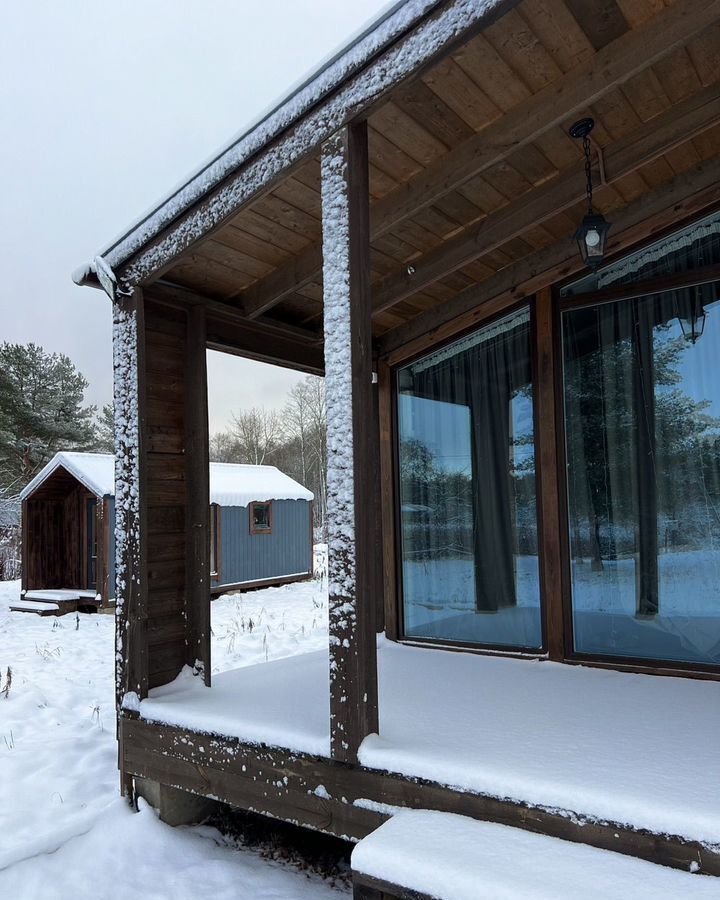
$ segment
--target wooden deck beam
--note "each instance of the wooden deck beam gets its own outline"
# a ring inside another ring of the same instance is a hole
[[[367,127],[365,123],[343,128],[323,146],[322,183],[324,278],[325,381],[328,412],[328,542],[331,750],[334,759],[355,762],[360,743],[368,734],[378,731],[375,609],[378,586],[375,559],[377,544],[374,496],[379,497],[376,460],[378,448],[372,438],[373,402],[371,314],[369,274],[369,215]]]
[[[140,720],[122,720],[121,729],[124,768],[130,773],[182,788],[203,796],[212,796],[236,807],[295,822],[330,834],[356,840],[365,836],[387,819],[387,814],[372,808],[378,805],[432,809],[489,821],[621,853],[687,871],[696,864],[705,875],[720,875],[720,853],[714,848],[675,836],[634,829],[627,825],[584,817],[576,812],[550,809],[487,795],[455,790],[437,783],[281,749],[246,743],[236,738],[222,737]]]
[[[146,289],[147,294],[156,302],[191,310],[195,307],[200,307],[204,310],[205,322],[205,333],[207,348],[294,369],[311,374],[323,375],[324,363],[321,332],[285,324],[245,318],[241,310],[234,305],[211,299],[186,288],[167,282],[155,282]]]
[[[696,33],[720,16],[720,3],[706,4],[695,1],[671,7],[637,30],[623,34],[581,66],[574,69],[516,106],[499,119],[452,150],[436,162],[371,206],[370,223],[371,240],[379,237],[480,173],[490,168],[552,129],[585,111],[596,101],[684,43]],[[264,313],[300,287],[316,279],[322,268],[321,247],[312,246],[244,291],[238,298],[247,317],[253,318]],[[374,308],[377,312],[402,299],[400,286],[392,282],[381,290],[381,296]],[[675,107],[664,116],[666,123],[674,114],[679,120],[698,103],[691,97],[681,108]],[[716,89],[703,93],[709,103],[717,102]],[[450,249],[445,243],[436,250],[438,254],[446,255]],[[643,126],[643,132],[652,132],[657,126],[655,120],[650,128]],[[485,232],[487,219],[476,230]],[[574,171],[570,174],[575,184],[578,180]],[[415,275],[411,281],[417,283],[421,280]],[[683,133],[678,125],[676,135]]]

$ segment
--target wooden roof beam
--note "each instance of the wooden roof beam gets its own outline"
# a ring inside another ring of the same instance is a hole
[[[528,192],[475,225],[443,243],[412,263],[412,275],[405,267],[376,286],[373,293],[373,313],[381,312],[520,235],[531,225],[538,225],[584,199],[586,191],[585,163],[579,163],[538,188]],[[612,184],[720,122],[720,83],[715,83],[660,115],[650,123],[642,125],[630,135],[608,148],[604,154],[606,184]]]
[[[377,353],[393,366],[427,349],[431,344],[447,339],[473,326],[477,320],[502,309],[510,298],[518,301],[532,296],[536,291],[583,271],[583,265],[575,243],[569,239],[559,241],[526,257],[518,263],[501,270],[489,278],[464,290],[453,298],[451,303],[441,304],[383,335],[377,343]],[[720,183],[717,178],[718,160],[716,156],[675,177],[672,181],[653,190],[614,213],[608,248],[608,254],[617,253],[670,227],[683,219],[700,213],[720,202]]]
[[[164,282],[155,282],[144,289],[145,296],[152,301],[188,308],[201,307],[205,310],[206,332],[206,346],[211,349],[261,361],[312,374],[324,375],[323,337],[321,332],[279,323],[245,319],[240,310],[228,304],[209,299],[191,290]]]

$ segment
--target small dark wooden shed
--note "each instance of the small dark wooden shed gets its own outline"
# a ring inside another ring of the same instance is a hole
[[[115,505],[115,458],[109,454],[58,452],[22,492],[22,540],[23,544],[22,599],[15,609],[56,615],[86,606],[102,608],[115,604],[115,538],[113,526]],[[210,467],[211,589],[214,594],[234,588],[267,586],[308,578],[313,572],[312,493],[275,467],[213,463]],[[162,555],[161,567],[171,568],[180,564],[181,547],[176,544]]]

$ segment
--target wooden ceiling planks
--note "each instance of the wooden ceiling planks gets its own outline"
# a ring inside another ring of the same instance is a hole
[[[371,201],[383,209],[429,169],[441,167],[448,155],[499,122],[508,111],[589,61],[600,48],[650,21],[672,3],[654,0],[525,0],[449,57],[398,89],[369,119]],[[282,287],[272,316],[292,323],[321,322],[322,287],[316,261],[321,237],[320,161],[315,157],[293,170],[291,175],[240,212],[226,225],[178,261],[171,278],[218,299],[236,298],[241,305],[248,290],[261,289],[273,279]],[[409,264],[419,262],[468,230],[484,228],[484,220],[566,177],[581,164],[581,146],[567,136],[567,121],[539,134],[529,143],[435,197],[384,226],[372,239],[372,281],[377,286],[404,274]],[[587,109],[597,121],[594,140],[607,151],[720,77],[720,26],[714,26],[596,99]],[[580,201],[538,221],[531,217],[524,231],[412,293],[401,292],[394,304],[386,297],[375,318],[378,334],[481,281],[534,252],[570,236],[585,208]],[[713,129],[623,175],[597,191],[598,209],[611,213],[719,151],[719,134]],[[286,279],[297,272],[304,274],[296,283]],[[267,303],[256,308],[262,315]]]

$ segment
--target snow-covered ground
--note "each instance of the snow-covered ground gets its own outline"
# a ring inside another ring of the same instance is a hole
[[[113,652],[114,624],[112,615],[89,615],[40,618],[30,614],[9,613],[8,603],[19,596],[19,582],[0,583],[0,688],[5,688],[7,667],[12,669],[12,681],[7,697],[0,695],[0,898],[56,900],[71,898],[160,900],[205,897],[256,900],[330,900],[343,895],[319,879],[263,859],[251,850],[238,849],[213,829],[205,827],[172,829],[159,821],[149,806],[134,815],[118,794],[114,716]],[[327,640],[327,612],[324,583],[308,582],[217,599],[212,606],[214,671],[223,670],[324,647]]]

